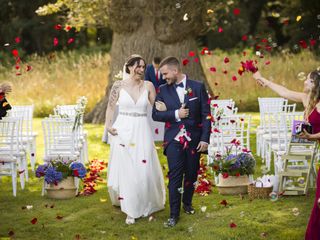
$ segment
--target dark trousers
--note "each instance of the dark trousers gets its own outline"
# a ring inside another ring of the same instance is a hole
[[[192,206],[192,199],[194,191],[194,185],[197,180],[197,173],[199,169],[200,163],[199,164],[200,154],[196,150],[196,146],[189,145],[189,148],[183,150],[183,145],[173,139],[166,148],[166,152],[169,170],[168,174],[169,182],[168,188],[169,190],[170,214],[170,217],[179,217],[181,204],[181,195],[182,197],[182,202],[186,205]],[[183,188],[182,185],[182,180],[183,182]]]

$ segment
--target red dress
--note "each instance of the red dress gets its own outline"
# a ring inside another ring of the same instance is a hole
[[[320,240],[320,210],[318,206],[318,200],[320,197],[320,170],[319,170],[317,178],[317,180],[316,187],[317,185],[315,200],[312,212],[310,217],[305,236],[305,240]],[[316,107],[311,113],[308,118],[310,124],[312,125],[313,129],[313,133],[317,133],[320,132],[320,114],[317,110]]]

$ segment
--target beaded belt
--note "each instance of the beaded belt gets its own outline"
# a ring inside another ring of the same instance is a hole
[[[122,115],[134,117],[146,117],[147,115],[147,113],[143,113],[129,112],[119,112],[120,115]]]

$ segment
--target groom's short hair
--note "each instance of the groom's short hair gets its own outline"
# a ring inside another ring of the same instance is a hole
[[[174,66],[180,71],[181,71],[181,68],[179,60],[175,57],[170,56],[165,58],[160,62],[159,67],[159,69],[165,65]]]

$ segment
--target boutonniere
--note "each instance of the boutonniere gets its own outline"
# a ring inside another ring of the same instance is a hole
[[[189,96],[190,97],[194,96],[193,95],[193,92],[191,88],[190,87],[186,89],[185,94]]]

